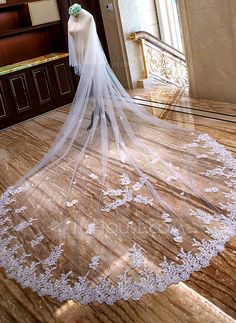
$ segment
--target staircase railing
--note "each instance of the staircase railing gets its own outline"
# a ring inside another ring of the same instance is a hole
[[[144,66],[145,74],[145,79],[152,79],[157,80],[162,83],[168,83],[183,87],[188,86],[188,78],[186,62],[184,54],[175,49],[163,42],[159,39],[147,32],[139,31],[131,34],[130,38],[135,41],[139,42],[141,46],[143,62]]]

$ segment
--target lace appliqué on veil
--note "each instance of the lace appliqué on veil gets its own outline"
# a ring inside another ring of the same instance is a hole
[[[209,240],[201,240],[193,239],[193,246],[198,250],[194,253],[181,248],[178,256],[181,261],[180,264],[168,261],[165,256],[159,265],[161,272],[155,273],[148,269],[147,262],[140,247],[135,245],[128,250],[130,271],[136,269],[136,279],[132,278],[131,274],[127,271],[119,276],[116,283],[112,282],[108,277],[98,277],[96,284],[91,282],[87,275],[78,278],[77,282],[72,281],[70,277],[71,273],[63,273],[57,280],[53,279],[53,273],[56,264],[63,252],[63,245],[58,246],[49,254],[47,258],[38,262],[32,262],[29,266],[25,261],[28,255],[17,256],[18,245],[12,246],[12,242],[16,238],[9,232],[13,227],[7,215],[10,209],[9,205],[14,201],[14,194],[20,192],[22,188],[15,190],[11,187],[3,194],[0,200],[0,266],[5,268],[8,277],[14,279],[24,287],[31,287],[32,291],[37,291],[40,296],[47,295],[62,301],[70,299],[85,304],[93,302],[112,304],[119,300],[138,299],[144,294],[164,291],[171,284],[188,279],[191,273],[209,265],[211,258],[224,250],[224,245],[231,237],[235,235],[236,227],[236,161],[225,148],[207,135],[200,135],[196,141],[197,145],[189,146],[185,149],[193,149],[197,147],[201,147],[208,150],[211,155],[216,155],[222,166],[206,171],[205,176],[213,177],[220,174],[225,180],[231,192],[224,193],[228,203],[219,203],[219,207],[228,215],[219,214],[215,215],[190,210],[190,217],[194,216],[208,225],[213,221],[217,221],[222,225],[214,228],[206,227],[206,233],[210,236]],[[128,188],[117,190],[111,190],[104,193],[110,198],[119,197],[125,198],[125,194],[130,195],[126,202],[133,199],[133,193],[143,185],[141,180],[131,188],[131,181],[124,175],[121,180]],[[103,259],[97,255],[90,260],[89,268],[95,271]],[[171,219],[168,214],[162,214],[163,220],[168,223]],[[41,263],[45,266],[44,272],[39,274],[38,269]],[[178,231],[174,230],[172,234],[178,239]]]
[[[115,199],[115,201],[111,203],[105,205],[105,207],[100,210],[104,212],[109,212],[112,210],[122,206],[133,201],[141,204],[153,206],[153,199],[151,199],[147,197],[140,194],[136,194],[136,192],[140,191],[143,187],[145,182],[145,178],[139,178],[139,181],[132,185],[132,183],[128,174],[125,173],[120,176],[120,185],[125,186],[125,189],[112,189],[103,192],[104,197],[105,196],[112,197],[120,197],[117,199]]]

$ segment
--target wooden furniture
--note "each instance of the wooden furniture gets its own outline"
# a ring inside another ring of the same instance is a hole
[[[34,26],[32,24],[28,3],[34,1],[7,0],[7,4],[0,4],[0,112],[0,129],[4,128],[50,110],[71,102],[73,98],[75,86],[71,70],[68,65],[67,40],[64,28],[65,23],[63,19]]]
[[[39,0],[7,0],[6,4],[0,4],[0,129],[10,126],[22,121],[71,102],[74,96],[75,88],[78,82],[78,77],[74,76],[74,71],[68,67],[67,38],[68,7],[77,1],[69,0],[57,1],[58,7],[61,19],[51,22],[33,26],[28,5],[31,2],[39,2]],[[80,0],[82,7],[92,13],[95,19],[99,36],[105,52],[109,61],[108,50],[99,2],[95,0]],[[55,1],[57,0],[43,0],[46,1]]]

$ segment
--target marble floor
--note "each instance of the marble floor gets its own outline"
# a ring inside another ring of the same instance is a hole
[[[140,301],[119,302],[112,306],[96,304],[85,306],[69,301],[64,303],[60,303],[47,297],[41,298],[28,289],[23,289],[15,282],[6,278],[4,271],[0,269],[0,322],[9,323],[21,322],[25,323],[38,322],[48,323],[57,322],[75,323],[84,322],[166,322],[234,322],[236,318],[236,237],[227,243],[225,251],[213,259],[210,266],[192,275],[188,281],[171,287],[164,293],[144,296]],[[236,105],[202,100],[190,99],[187,91],[173,87],[156,86],[148,89],[139,89],[131,92],[139,104],[149,107],[157,117],[188,128],[206,132],[223,144],[236,156]],[[56,110],[0,132],[0,192],[4,190],[24,173],[43,156],[50,146],[68,111],[68,107],[63,107]]]

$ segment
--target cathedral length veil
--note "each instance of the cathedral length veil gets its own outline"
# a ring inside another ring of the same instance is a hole
[[[8,188],[1,198],[0,211],[0,266],[4,268],[9,278],[13,278],[24,287],[29,287],[40,295],[49,295],[61,301],[72,300],[84,303],[96,302],[112,304],[118,300],[138,299],[144,294],[164,291],[169,285],[188,279],[191,273],[209,265],[211,258],[224,249],[224,244],[235,234],[236,222],[236,161],[227,150],[208,135],[179,127],[156,118],[148,111],[134,102],[119,83],[108,64],[98,38],[93,17],[83,8],[78,16],[71,16],[69,20],[69,43],[70,63],[82,76],[68,116],[53,145],[45,157],[16,184]],[[87,130],[93,113],[93,124],[91,130]]]

